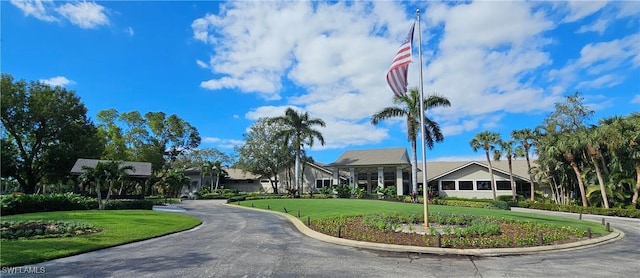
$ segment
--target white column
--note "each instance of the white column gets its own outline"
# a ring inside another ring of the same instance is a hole
[[[382,167],[378,167],[377,172],[378,172],[377,175],[378,176],[377,183],[378,188],[382,189],[383,187],[384,189],[384,168]]]
[[[350,178],[349,183],[350,187],[355,188],[355,185],[357,181],[357,176],[355,176],[355,170],[354,168],[350,168]]]
[[[334,185],[339,185],[339,168],[335,168],[333,171],[332,184],[331,183],[332,187]]]
[[[398,196],[402,196],[403,194],[403,173],[402,168],[398,166],[397,168],[396,166],[396,180],[397,194]]]

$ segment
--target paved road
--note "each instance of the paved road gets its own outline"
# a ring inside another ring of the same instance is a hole
[[[187,209],[187,213],[203,219],[203,225],[189,231],[154,239],[29,266],[44,270],[44,276],[55,277],[559,277],[637,277],[640,272],[640,221],[616,218],[606,218],[612,225],[626,233],[625,237],[615,242],[598,247],[533,255],[494,257],[447,256],[423,254],[404,254],[366,250],[323,242],[303,235],[297,231],[293,225],[281,216],[222,205],[223,201],[187,201],[180,205]],[[597,222],[603,217],[592,217]]]

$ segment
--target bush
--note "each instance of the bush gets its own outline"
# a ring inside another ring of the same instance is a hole
[[[70,193],[65,193],[63,194],[31,194],[9,195],[4,195],[0,197],[0,215],[8,215],[28,213],[38,212],[55,211],[83,210],[98,209],[98,204],[97,199]]]
[[[247,198],[247,196],[245,195],[238,195],[227,199],[227,203],[232,203],[241,201],[245,201]]]
[[[476,200],[472,199],[460,200],[450,199],[434,199],[432,204],[440,205],[455,206],[464,207],[481,208],[496,209],[509,210],[510,208],[509,204],[503,201],[483,200]]]
[[[135,209],[152,210],[155,203],[151,200],[111,200],[105,203],[104,210],[120,210]]]
[[[337,197],[340,198],[350,198],[351,196],[351,187],[347,185],[339,185],[341,186],[337,186],[335,189],[337,193]]]
[[[538,203],[526,201],[518,203],[519,207],[545,210],[576,213],[591,214],[609,216],[613,216],[633,218],[640,218],[640,210],[636,209],[632,209],[614,208],[609,209],[596,207],[591,207],[573,206],[550,203]]]

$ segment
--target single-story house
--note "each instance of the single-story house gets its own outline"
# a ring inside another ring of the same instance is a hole
[[[339,171],[348,171],[349,185],[353,187],[360,187],[372,194],[379,187],[396,186],[397,195],[406,195],[410,194],[411,176],[411,165],[410,158],[405,148],[387,148],[383,149],[347,150],[334,162],[327,166],[333,170],[334,178]],[[444,162],[437,161],[435,162],[427,162],[427,178],[430,189],[437,192],[438,196],[443,197],[450,196],[468,198],[492,198],[492,193],[488,165],[486,161],[466,161]],[[512,195],[509,176],[508,161],[492,161],[493,173],[496,184],[496,195]],[[526,160],[512,160],[513,174],[516,185],[517,193],[526,196],[530,193],[530,181]],[[418,182],[420,189],[422,186],[422,163],[418,162]]]
[[[130,166],[134,169],[125,171],[130,178],[140,178],[144,179],[148,178],[153,174],[151,169],[152,164],[148,162],[140,162],[122,161],[119,163],[123,166]],[[100,162],[105,163],[112,162],[109,160],[87,159],[77,159],[70,172],[73,175],[80,176],[84,171],[83,167],[87,167],[94,168]]]
[[[276,184],[279,193],[287,193],[286,189],[294,187],[294,171],[293,166],[282,170],[276,177],[267,177],[258,175],[244,170],[233,168],[224,168],[228,175],[220,178],[218,188],[235,189],[241,192],[256,192],[273,193],[272,181]],[[337,184],[333,182],[332,171],[328,169],[320,163],[307,162],[302,164],[302,193],[317,192],[321,187]],[[181,196],[186,197],[192,196],[203,186],[211,186],[211,177],[207,176],[202,176],[199,167],[194,167],[185,170],[185,174],[191,179],[191,184],[189,188],[184,187]],[[343,176],[339,179],[346,181],[346,177]],[[216,177],[213,177],[214,187]]]

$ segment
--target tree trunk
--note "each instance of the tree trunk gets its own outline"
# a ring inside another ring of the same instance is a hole
[[[100,182],[98,181],[96,181],[96,188],[98,200],[98,209],[101,210],[102,210],[102,202],[101,189]]]
[[[602,174],[595,155],[593,156],[590,155],[591,160],[595,167],[595,171],[596,171],[598,182],[600,186],[600,189],[605,208],[609,208],[608,198],[607,197],[605,185],[602,176]]]
[[[510,182],[512,190],[512,201],[516,202],[516,187],[515,182],[513,176],[512,165],[512,161],[511,157],[508,157],[508,164],[509,168]]]
[[[580,190],[583,207],[587,207],[588,205],[583,181],[581,177],[581,173],[579,168],[577,164],[573,159],[573,156],[565,155],[565,156],[569,161],[571,166],[575,173],[576,177],[578,181],[579,189]]]
[[[418,178],[417,171],[418,167],[417,162],[417,143],[415,139],[413,139],[411,143],[412,153],[412,192],[410,193],[416,192],[417,194],[418,190],[417,184]],[[426,171],[426,169],[422,169],[422,171]],[[404,186],[402,185],[398,185],[398,187]],[[427,181],[423,181],[423,185],[425,182]]]
[[[533,178],[531,176],[531,169],[530,160],[528,152],[528,146],[525,155],[525,157],[527,162],[528,172],[530,180],[530,200],[533,201],[534,201],[535,195],[535,191]]]
[[[218,190],[219,185],[219,181],[220,175],[217,175],[216,178],[215,186],[215,190]]]
[[[637,206],[637,205],[640,189],[640,164],[638,165],[636,165],[636,185],[633,191],[632,203],[636,208]]]
[[[296,189],[296,194],[299,194],[300,188],[300,152],[298,149],[296,152],[295,163],[294,168],[295,166],[294,173],[294,185]]]
[[[489,155],[489,151],[487,150],[485,150],[485,152],[489,167],[489,171],[491,184],[491,187],[493,195],[493,200],[497,200],[496,191],[495,180],[493,175],[493,171],[491,161]]]

